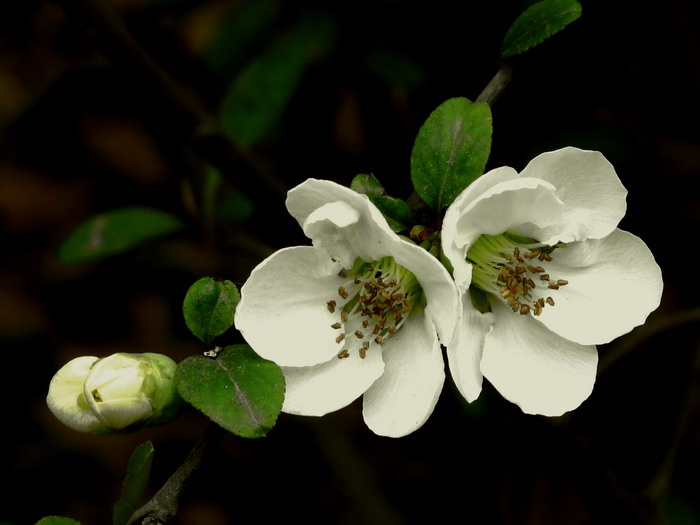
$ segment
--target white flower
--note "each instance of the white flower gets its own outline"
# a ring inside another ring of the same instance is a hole
[[[257,353],[281,366],[287,382],[283,412],[317,417],[340,409],[362,396],[364,421],[377,434],[396,437],[405,435],[419,428],[432,412],[444,382],[444,365],[440,345],[451,338],[459,313],[459,296],[453,280],[442,264],[428,252],[395,234],[379,211],[366,196],[329,181],[310,179],[290,191],[286,203],[289,211],[313,242],[313,246],[291,247],[278,251],[258,265],[242,288],[235,318],[236,326]]]
[[[555,416],[575,408],[589,396],[595,380],[597,361],[596,344],[606,343],[640,325],[659,304],[663,285],[660,270],[644,241],[616,227],[626,211],[626,192],[610,163],[598,152],[566,148],[535,157],[520,174],[508,166],[492,170],[475,181],[457,198],[445,214],[442,232],[443,252],[454,268],[454,277],[462,296],[463,315],[448,350],[450,369],[460,392],[471,402],[479,396],[484,375],[504,397],[519,405],[524,412]]]
[[[102,359],[92,356],[84,356],[73,359],[61,368],[52,379],[47,397],[47,405],[54,415],[67,426],[79,431],[97,433],[111,432],[140,426],[160,424],[172,419],[180,408],[181,400],[175,389],[174,378],[176,363],[166,356],[152,353],[138,354],[117,353]]]

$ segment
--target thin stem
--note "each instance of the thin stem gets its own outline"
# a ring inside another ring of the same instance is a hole
[[[503,92],[511,80],[513,75],[513,67],[506,65],[502,65],[490,81],[478,96],[475,102],[484,102],[492,106]]]
[[[168,523],[176,514],[181,495],[186,485],[198,469],[211,450],[213,450],[225,433],[225,430],[212,422],[203,436],[195,445],[182,463],[155,495],[152,499],[134,513],[130,519],[127,525],[162,525]]]

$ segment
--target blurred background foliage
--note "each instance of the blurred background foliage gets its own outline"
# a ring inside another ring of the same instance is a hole
[[[393,196],[408,198],[410,150],[419,126],[436,106],[454,95],[474,99],[496,71],[499,45],[509,25],[529,3],[523,1],[410,3],[394,0],[335,2],[264,0],[25,0],[0,6],[0,330],[3,418],[1,524],[29,524],[48,514],[67,515],[86,524],[108,522],[131,451],[149,438],[155,447],[151,493],[163,482],[208,424],[194,408],[174,424],[129,435],[97,436],[77,434],[52,418],[43,402],[51,376],[65,361],[80,355],[105,356],[118,351],[164,353],[179,361],[204,349],[185,328],[180,307],[188,287],[202,275],[221,277],[242,284],[255,264],[276,248],[308,242],[283,207],[285,190],[312,176],[348,184],[357,173],[373,173]],[[526,416],[487,386],[479,401],[467,407],[448,379],[436,412],[421,430],[399,441],[375,436],[362,424],[359,403],[319,420],[283,415],[267,438],[251,441],[228,436],[185,494],[176,524],[216,524],[297,519],[313,523],[412,523],[449,521],[511,524],[700,523],[699,299],[688,289],[699,222],[700,127],[700,22],[697,3],[687,0],[648,4],[630,1],[582,0],[583,17],[540,47],[512,60],[515,78],[493,108],[494,132],[490,168],[508,164],[520,170],[533,155],[567,145],[600,150],[615,166],[629,192],[628,213],[620,226],[644,238],[656,256],[666,278],[663,302],[646,325],[600,349],[600,375],[592,396],[574,413],[555,419]],[[93,215],[124,207],[149,207],[171,215],[184,226],[109,259],[69,264],[58,256],[64,239]]]

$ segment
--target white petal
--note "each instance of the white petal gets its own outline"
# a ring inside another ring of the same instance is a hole
[[[468,246],[473,242],[470,232],[463,232],[463,227],[458,229],[458,223],[465,209],[470,206],[481,195],[495,185],[508,180],[518,179],[518,173],[510,167],[502,167],[488,172],[477,179],[464,190],[447,209],[443,221],[441,236],[443,252],[454,268],[454,278],[462,292],[470,285],[471,275],[471,266],[465,261]]]
[[[486,339],[481,366],[483,374],[505,398],[518,405],[525,413],[557,416],[578,407],[591,393],[595,380],[597,364],[597,352],[595,346],[586,346],[571,342],[555,334],[529,316],[525,316],[514,313],[499,301],[492,305],[496,318],[493,329]]]
[[[416,316],[407,321],[402,327],[381,349],[385,364],[385,372],[365,393],[363,399],[363,413],[365,421],[369,428],[379,435],[394,437],[399,437],[409,434],[423,425],[433,411],[444,382],[444,365],[439,344],[435,335],[435,330],[429,319]]]
[[[546,290],[556,303],[553,307],[547,306],[538,319],[551,330],[561,336],[581,344],[602,344],[630,331],[633,327],[643,324],[649,314],[659,306],[663,285],[661,271],[649,249],[641,239],[627,232],[617,229],[605,238],[572,243],[552,253],[553,261],[547,263],[546,269],[553,279],[565,279],[570,283],[555,290]]]
[[[616,228],[626,211],[626,190],[620,181],[613,167],[601,153],[596,151],[586,151],[571,147],[567,147],[553,152],[545,153],[533,159],[521,173],[521,177],[536,177],[552,183],[557,189],[557,196],[566,204],[560,231],[551,237],[538,239],[547,244],[553,244],[560,240],[566,242],[591,238],[603,238]]]
[[[262,357],[273,361],[282,366],[309,366],[328,361],[343,348],[334,341],[338,333],[330,325],[339,320],[339,314],[328,312],[327,301],[338,299],[337,292],[339,280],[338,273],[342,267],[338,262],[334,262],[324,250],[312,247],[291,247],[276,252],[257,266],[241,289],[241,300],[237,307],[235,315],[235,325],[254,350]]]
[[[415,245],[396,236],[396,240],[392,242],[390,254],[398,264],[410,270],[415,276],[419,282],[427,299],[427,306],[425,312],[437,331],[440,341],[446,344],[452,337],[460,311],[459,293],[452,278],[442,263],[427,251]]]
[[[99,358],[92,356],[82,356],[74,359],[67,363],[55,374],[50,383],[47,398],[47,404],[54,416],[67,426],[75,430],[85,432],[92,432],[104,430],[104,425],[88,407],[86,402],[83,408],[78,403],[78,399],[82,396],[84,382],[92,366]]]
[[[345,267],[351,266],[355,257],[361,257],[365,260],[376,260],[388,254],[386,244],[398,238],[388,225],[387,221],[366,195],[359,194],[353,190],[330,181],[313,179],[308,180],[289,191],[286,203],[288,210],[304,229],[305,233],[311,238],[315,246],[324,246],[334,258],[341,260]],[[312,227],[311,224],[323,221],[327,223],[325,227]],[[349,220],[351,212],[354,220]]]
[[[309,367],[281,367],[285,377],[286,389],[283,411],[287,413],[310,416],[321,416],[345,407],[359,397],[381,376],[384,369],[381,353],[378,348],[369,348],[365,359],[361,359],[356,351],[351,351],[349,357],[342,359],[335,357],[324,363]]]
[[[494,319],[493,313],[482,314],[473,307],[468,292],[463,298],[463,314],[452,341],[447,347],[447,353],[449,366],[452,377],[458,389],[468,402],[472,402],[476,400],[481,392],[483,376],[480,367],[485,339],[491,329]]]

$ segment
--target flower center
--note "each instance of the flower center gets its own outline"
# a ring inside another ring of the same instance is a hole
[[[508,232],[498,235],[481,235],[469,250],[466,258],[473,266],[472,285],[483,291],[498,296],[515,312],[524,315],[532,312],[538,317],[546,305],[554,306],[554,299],[549,295],[545,297],[541,290],[555,291],[569,282],[563,279],[553,279],[544,266],[553,260],[552,254],[556,249],[566,247],[565,243],[558,243],[552,246],[544,245],[533,240]]]
[[[352,268],[343,270],[338,275],[343,280],[337,291],[337,296],[327,302],[328,311],[339,314],[339,320],[330,326],[340,332],[335,342],[344,346],[337,355],[340,360],[349,357],[351,351],[356,350],[363,360],[373,344],[382,345],[399,330],[406,320],[417,307],[424,304],[422,288],[413,273],[396,263],[392,257],[385,257],[377,261],[365,261],[359,258],[355,260]]]

